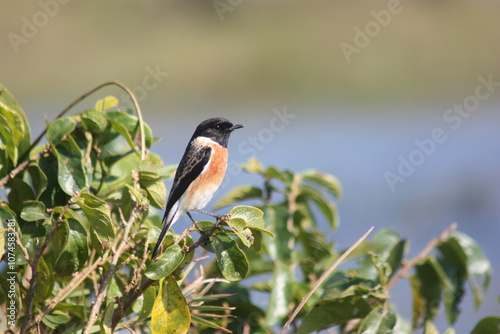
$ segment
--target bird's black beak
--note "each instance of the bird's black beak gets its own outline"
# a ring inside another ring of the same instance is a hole
[[[231,131],[242,128],[245,126],[241,124],[236,124],[229,128],[230,132]]]

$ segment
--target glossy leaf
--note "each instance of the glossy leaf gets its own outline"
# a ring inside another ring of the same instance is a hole
[[[182,261],[184,257],[184,252],[179,245],[175,244],[169,246],[164,253],[153,261],[147,268],[144,274],[149,278],[153,280],[158,280],[163,278],[173,273]]]
[[[139,171],[139,183],[142,188],[146,190],[148,198],[152,206],[153,206],[159,209],[164,209],[166,205],[166,201],[167,191],[162,177],[155,172],[145,171]]]
[[[235,206],[230,212],[231,220],[236,219],[240,219],[244,221],[246,227],[257,230],[263,232],[272,237],[275,235],[266,227],[265,222],[263,218],[264,213],[259,209],[254,207],[248,206]]]
[[[232,281],[237,281],[245,278],[248,272],[248,262],[245,254],[240,249],[234,240],[226,234],[220,233],[213,237],[213,243],[217,258],[217,264],[225,279]]]
[[[78,220],[70,218],[60,223],[58,227],[58,232],[63,241],[63,245],[59,251],[59,255],[55,263],[55,269],[57,274],[61,277],[68,277],[83,268],[88,258],[88,252],[87,233]]]
[[[115,231],[111,221],[110,213],[110,209],[107,203],[93,195],[88,193],[81,193],[79,198],[76,201],[77,203],[86,215],[90,223],[90,235],[91,241],[95,249],[102,252],[102,249],[109,247],[114,240],[115,236]]]
[[[230,191],[225,195],[215,204],[214,209],[218,209],[224,207],[232,205],[237,202],[250,199],[256,198],[260,199],[263,195],[263,191],[260,188],[248,185],[244,186],[240,186]]]
[[[44,203],[36,201],[25,201],[23,204],[23,208],[21,212],[21,218],[26,221],[34,221],[43,220],[47,218],[46,209]]]
[[[189,309],[183,294],[172,275],[170,275],[160,281],[160,288],[153,307],[151,319],[151,328],[152,334],[183,334],[189,331],[191,319]]]
[[[375,307],[362,321],[358,330],[358,334],[371,334],[388,333],[392,333],[397,319],[395,314],[389,308],[382,306]]]
[[[67,136],[65,140],[60,142],[57,146],[52,148],[52,149],[56,154],[58,162],[58,181],[61,188],[65,193],[71,196],[82,189],[89,186],[87,176],[83,164],[83,154],[76,142],[71,136]]]
[[[53,121],[48,127],[46,135],[48,142],[53,146],[55,146],[61,142],[64,137],[68,135],[75,129],[76,123],[72,118],[68,117],[62,117],[64,118],[59,118]]]
[[[244,219],[240,218],[232,218],[228,221],[228,225],[231,229],[239,238],[242,243],[247,247],[251,247],[255,239],[254,235],[253,235],[251,230],[246,226],[246,223]]]

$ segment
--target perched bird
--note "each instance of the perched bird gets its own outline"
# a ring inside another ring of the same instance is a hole
[[[161,245],[169,228],[170,228],[185,212],[194,223],[194,220],[188,211],[199,210],[206,206],[221,183],[224,177],[227,166],[228,155],[227,148],[229,137],[232,131],[244,127],[239,124],[233,124],[225,118],[210,118],[200,123],[192,136],[176,171],[172,188],[167,200],[166,209],[163,219],[163,228],[152,254],[152,261],[156,258]]]

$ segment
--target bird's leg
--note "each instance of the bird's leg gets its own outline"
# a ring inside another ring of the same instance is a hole
[[[217,219],[218,220],[219,220],[224,216],[219,215],[206,211],[198,209],[192,209],[192,211],[194,211],[202,213],[206,215],[212,216],[213,217]]]
[[[192,221],[193,223],[200,233],[203,233],[203,231],[199,226],[192,216],[191,215],[189,211],[187,212],[186,212],[188,216]]]

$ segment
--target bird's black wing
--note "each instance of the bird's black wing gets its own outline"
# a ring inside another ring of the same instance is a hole
[[[212,149],[209,147],[199,147],[190,143],[180,162],[175,175],[173,185],[167,201],[165,213],[163,219],[163,227],[152,253],[152,261],[156,258],[161,245],[172,222],[167,220],[169,214],[173,206],[181,197],[192,182],[200,175],[210,158]]]
[[[208,146],[198,147],[190,143],[180,162],[174,178],[174,182],[166,204],[166,209],[163,220],[164,224],[171,209],[184,193],[191,183],[200,175],[204,168],[208,163],[210,158],[212,149]]]

